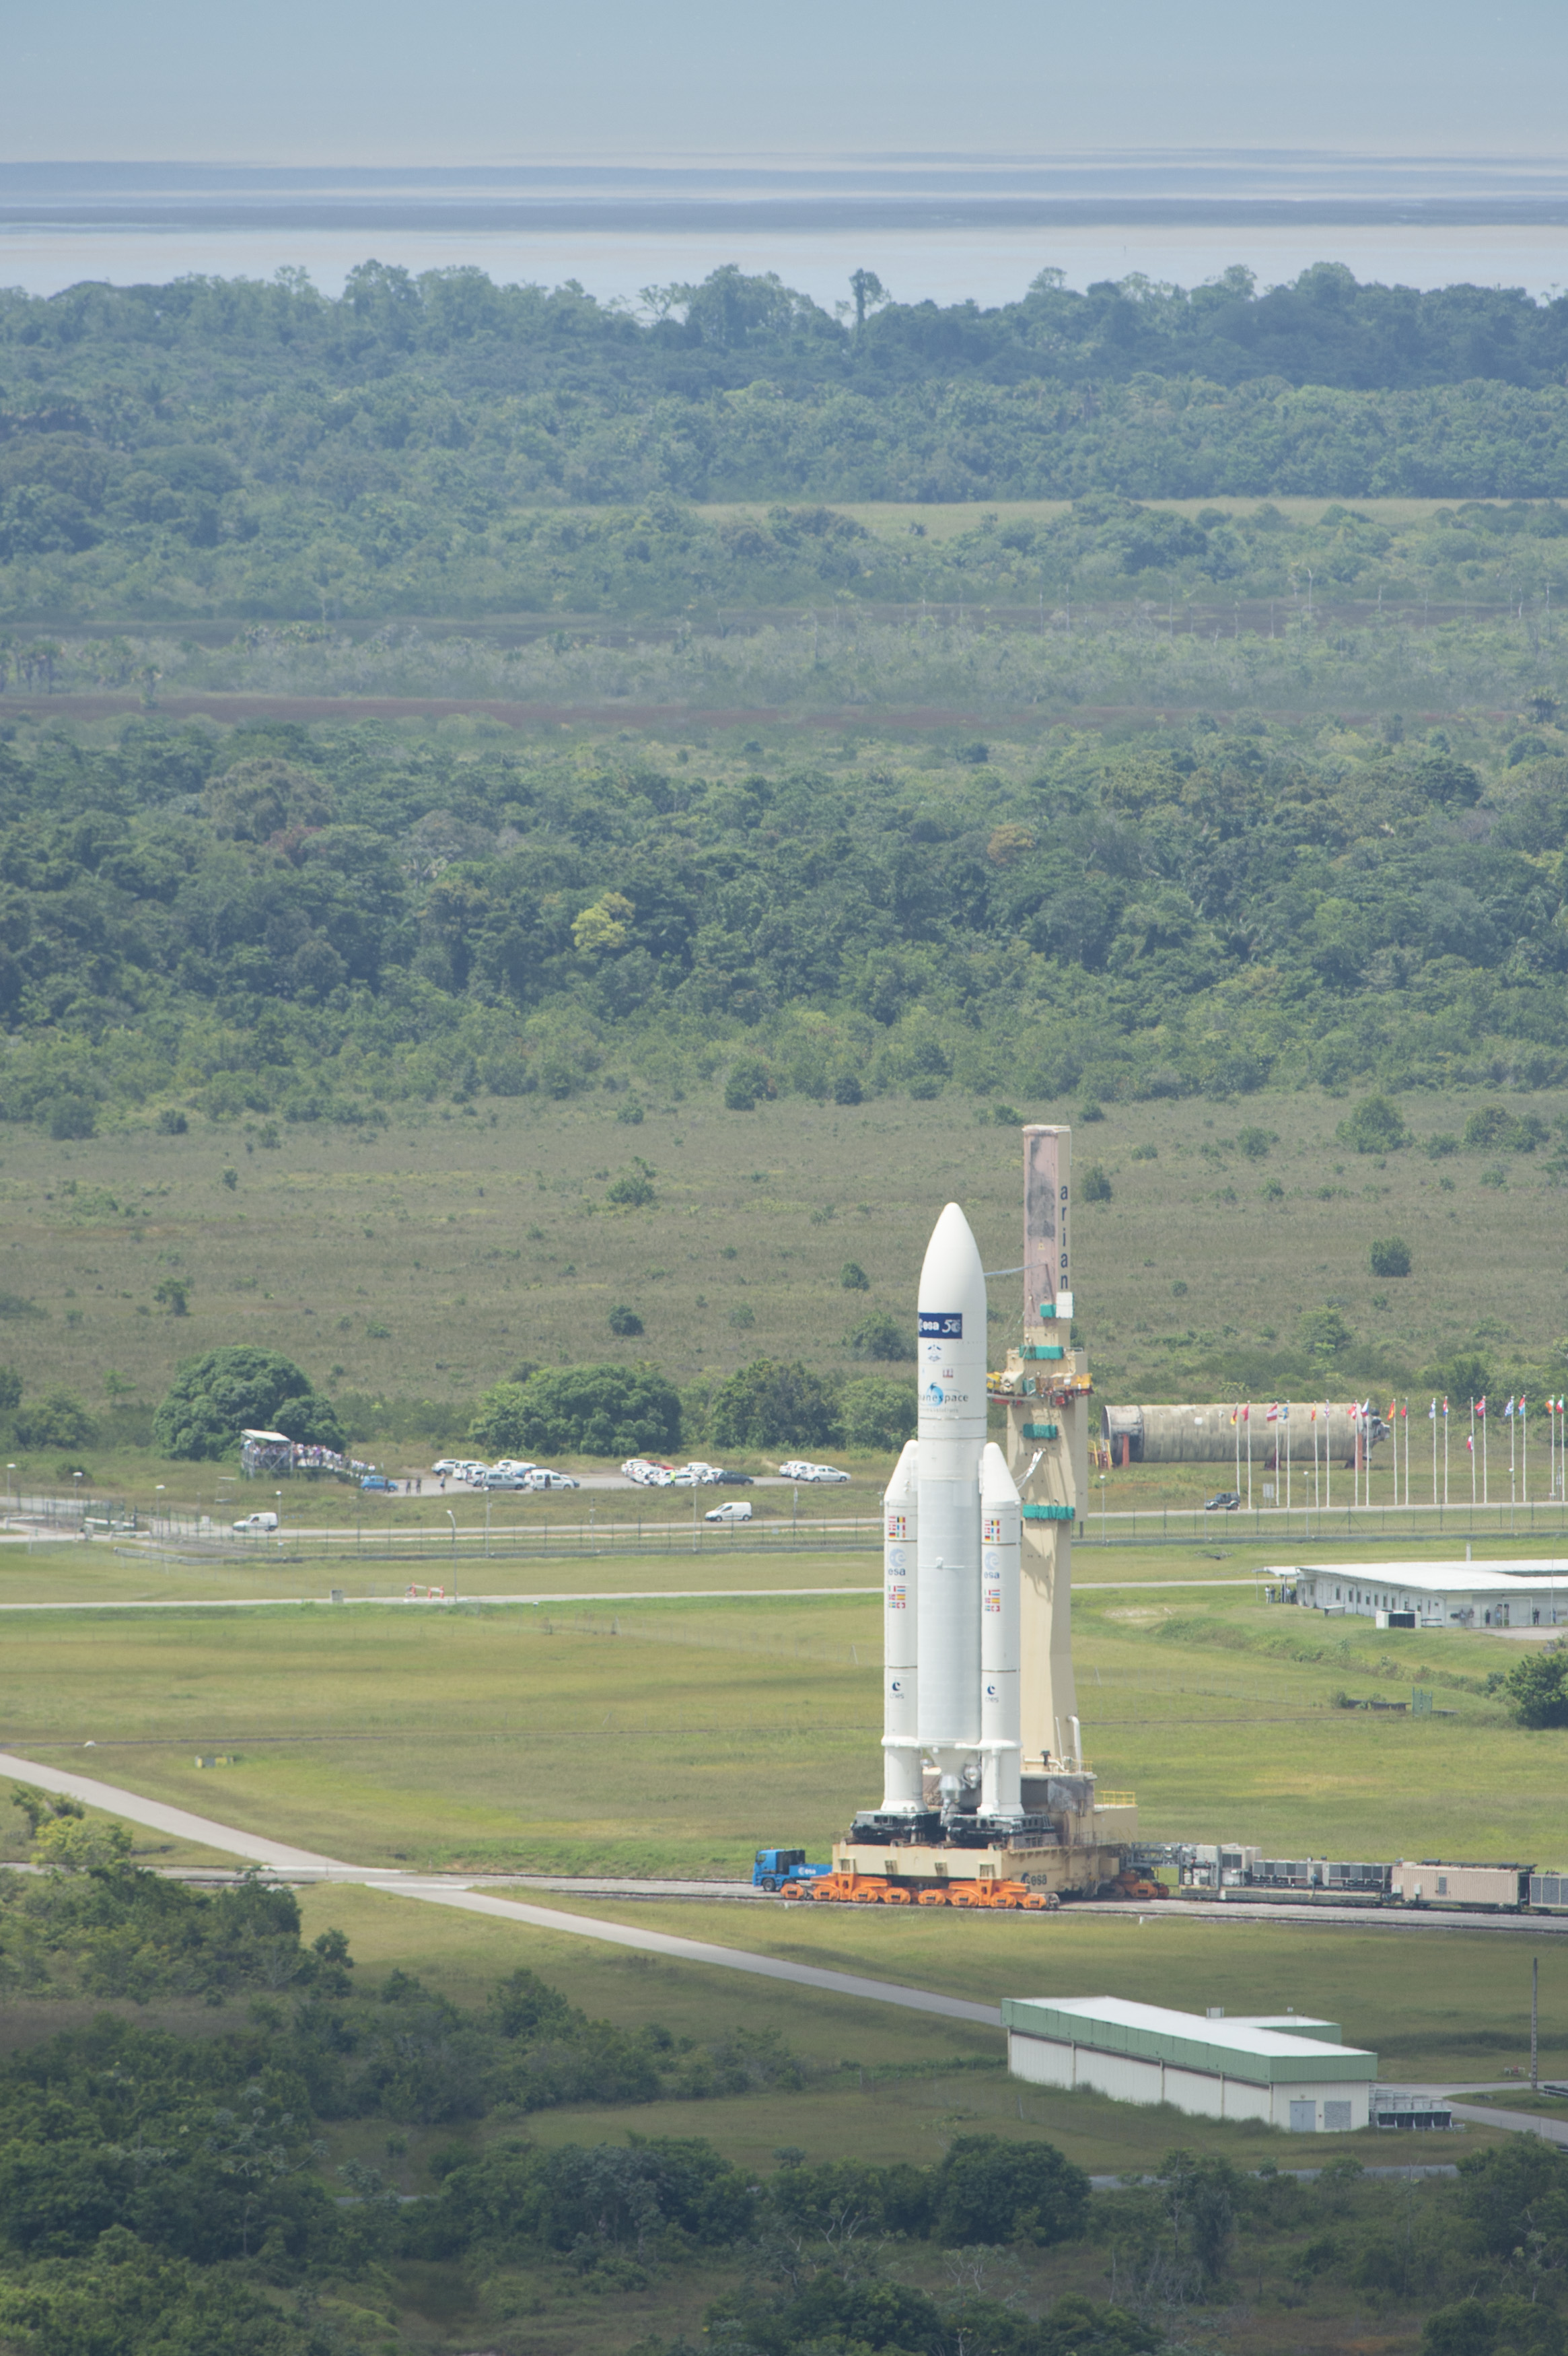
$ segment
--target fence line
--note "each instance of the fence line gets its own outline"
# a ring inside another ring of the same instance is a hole
[[[1077,1544],[1097,1547],[1213,1545],[1220,1537],[1272,1545],[1382,1544],[1394,1539],[1454,1542],[1479,1537],[1493,1545],[1504,1538],[1568,1537],[1568,1503],[1553,1502],[1438,1506],[1364,1505],[1330,1509],[1276,1506],[1210,1513],[1198,1509],[1132,1509],[1104,1514],[1092,1510],[1077,1523],[1074,1535]]]

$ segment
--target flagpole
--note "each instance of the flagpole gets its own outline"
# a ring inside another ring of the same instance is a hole
[[[1470,1475],[1472,1490],[1472,1513],[1474,1513],[1476,1503],[1476,1464],[1474,1444],[1476,1416],[1476,1404],[1473,1398],[1470,1404],[1470,1430],[1468,1445],[1468,1451],[1470,1457]]]
[[[1443,1404],[1443,1504],[1445,1510],[1449,1503],[1449,1419],[1450,1412],[1448,1400],[1445,1395]]]
[[[1522,1502],[1529,1506],[1528,1467],[1528,1417],[1525,1398],[1521,1393],[1520,1406],[1520,1419],[1521,1426],[1521,1485],[1523,1493]]]
[[[1326,1401],[1324,1408],[1324,1440],[1326,1487],[1325,1510],[1331,1512],[1332,1505],[1331,1405]]]
[[[1437,1433],[1436,1403],[1434,1396],[1429,1415],[1432,1435],[1433,1470],[1433,1505],[1435,1510],[1437,1504]]]
[[[1479,1405],[1482,1442],[1482,1501],[1483,1508],[1489,1506],[1489,1488],[1488,1472],[1488,1444],[1487,1402],[1484,1396]]]
[[[1253,1510],[1252,1447],[1250,1419],[1250,1399],[1243,1409],[1247,1430],[1247,1472],[1246,1509],[1250,1514]]]

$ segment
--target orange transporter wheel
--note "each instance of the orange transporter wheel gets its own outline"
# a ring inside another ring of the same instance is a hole
[[[921,1890],[916,1902],[921,1906],[936,1907],[947,1906],[954,1901],[947,1890],[935,1889]]]
[[[910,1890],[890,1883],[882,1893],[882,1903],[892,1906],[908,1906],[912,1901]]]

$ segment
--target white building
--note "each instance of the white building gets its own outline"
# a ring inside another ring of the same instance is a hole
[[[1568,1561],[1555,1559],[1526,1561],[1478,1560],[1459,1562],[1380,1561],[1268,1567],[1263,1577],[1294,1583],[1296,1602],[1330,1614],[1377,1617],[1384,1612],[1403,1615],[1390,1624],[1426,1627],[1547,1628],[1568,1624]]]
[[[1339,2132],[1368,2126],[1371,2097],[1378,2069],[1377,2054],[1341,2044],[1337,2023],[1291,2015],[1226,2019],[1110,1997],[1080,2000],[1005,1999],[1000,2009],[1008,2033],[1009,2073],[1029,2083],[1069,2090],[1083,2087],[1119,2101],[1148,2104],[1167,2104],[1196,2115],[1265,2123],[1291,2132]]]

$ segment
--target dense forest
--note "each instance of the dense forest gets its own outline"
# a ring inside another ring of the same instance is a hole
[[[851,527],[795,521],[715,534],[672,576],[656,542],[677,502],[1305,497],[1540,499],[1568,495],[1568,298],[1536,305],[1516,290],[1365,287],[1335,263],[1263,293],[1238,269],[1191,293],[1135,278],[1074,294],[1046,270],[1022,302],[995,309],[888,303],[842,321],[772,279],[725,268],[699,286],[649,290],[649,318],[598,304],[578,288],[498,287],[472,268],[411,275],[367,262],[335,301],[288,272],[272,284],[195,278],[159,287],[79,286],[51,299],[0,293],[0,612],[14,617],[328,615],[684,608],[694,594],[795,600],[847,587],[880,596],[948,595],[923,547],[872,545]],[[1256,561],[1234,534],[1089,514],[1099,572],[1150,588],[1186,579],[1238,580]],[[1056,593],[1081,552],[1072,538],[990,550],[989,594]],[[1472,517],[1435,557],[1439,581],[1490,554]],[[552,509],[636,509],[619,527],[571,523]],[[1562,536],[1556,511],[1513,530]]]
[[[120,1117],[379,1120],[393,1102],[694,1086],[856,1100],[883,1090],[1052,1098],[1077,1087],[1109,1097],[1243,1093],[1271,1084],[1553,1087],[1568,1076],[1568,739],[1547,700],[1537,715],[1465,739],[1388,724],[1306,732],[1243,723],[889,754],[848,744],[808,761],[752,746],[708,755],[632,744],[445,747],[374,725],[328,731],[130,721],[113,745],[93,750],[55,732],[0,744],[0,1113],[72,1136]]]

